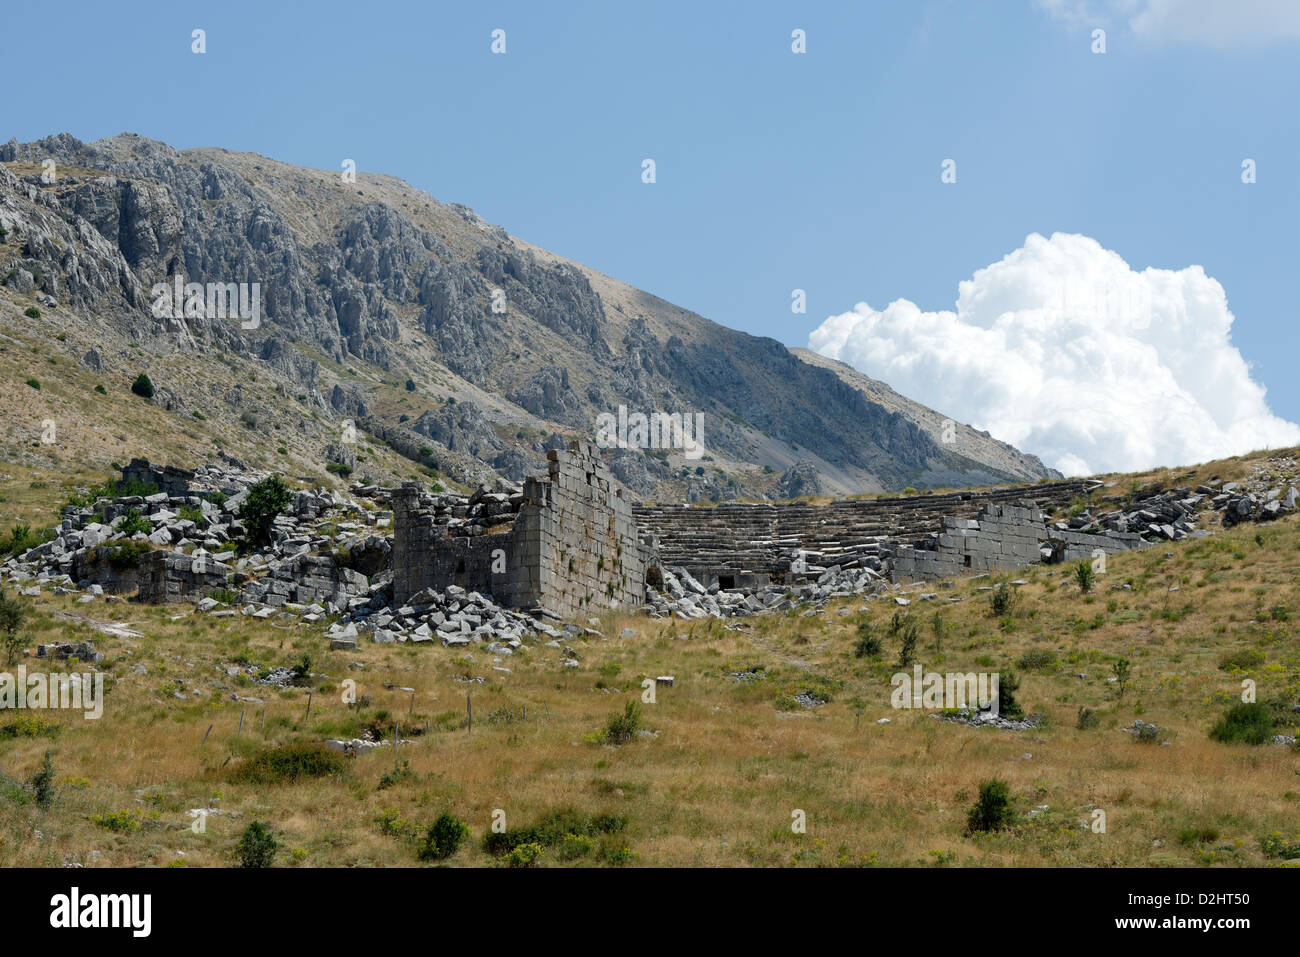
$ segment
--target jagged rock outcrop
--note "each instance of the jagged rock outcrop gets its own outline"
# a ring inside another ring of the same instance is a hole
[[[570,386],[568,370],[560,366],[547,366],[535,373],[524,385],[508,394],[511,400],[531,413],[550,420],[567,424],[578,424],[582,417],[583,402]]]
[[[774,488],[775,498],[790,499],[806,496],[815,496],[824,494],[819,472],[813,463],[802,460],[784,472],[779,478]]]
[[[659,481],[666,479],[669,475],[669,471],[662,463],[648,457],[638,450],[624,448],[615,450],[609,462],[609,467],[612,473],[622,484],[642,497],[650,496],[658,486]]]
[[[411,429],[439,443],[451,451],[462,452],[481,458],[489,458],[503,450],[503,444],[476,403],[468,401],[445,405],[437,411],[429,410],[425,412],[410,425]]]

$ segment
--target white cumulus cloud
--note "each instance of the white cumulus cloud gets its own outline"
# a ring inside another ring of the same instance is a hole
[[[1248,365],[1229,339],[1233,318],[1222,286],[1196,265],[1176,271],[1150,268],[1137,273],[1118,255],[1087,236],[1057,233],[1049,239],[1033,233],[1020,248],[959,284],[956,311],[927,312],[901,298],[879,312],[865,303],[826,319],[810,336],[809,347],[885,382],[904,395],[1037,455],[1050,465],[1072,475],[1190,464],[1264,448],[1300,445],[1300,427],[1273,414],[1265,402],[1265,389],[1253,380]]]
[[[1295,0],[1035,0],[1036,4],[1054,17],[1076,25],[1106,26],[1116,20],[1125,22],[1134,35],[1153,42],[1187,43],[1219,48],[1256,46],[1300,39],[1300,3]]]

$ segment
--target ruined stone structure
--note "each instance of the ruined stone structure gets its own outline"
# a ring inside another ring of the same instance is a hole
[[[106,592],[113,594],[130,592],[138,587],[140,580],[138,565],[131,563],[114,562],[114,554],[117,549],[113,546],[92,546],[80,550],[73,555],[69,572],[74,581],[98,585]]]
[[[1016,505],[984,505],[975,520],[945,517],[943,530],[932,543],[934,548],[898,547],[894,557],[892,576],[897,581],[946,578],[1017,568],[1043,560],[1068,561],[1094,557],[1096,549],[1111,554],[1143,546],[1144,542],[1138,534],[1108,530],[1097,535],[1053,529],[1047,526],[1043,514],[1031,500]]]
[[[1063,505],[1086,496],[1096,484],[1082,479],[1040,483],[1032,486],[833,502],[823,506],[794,503],[764,504],[726,504],[711,508],[676,505],[638,505],[634,510],[642,537],[654,537],[664,567],[684,567],[703,584],[731,588],[789,580],[800,564],[881,570],[895,542],[914,542],[945,530],[945,520],[974,518],[984,506],[1025,501],[1034,509]],[[1026,552],[1026,562],[1039,561],[1039,554]]]
[[[983,505],[976,519],[945,517],[943,530],[938,536],[933,549],[900,546],[896,552],[893,565],[894,580],[946,578],[1015,568],[1041,560],[1040,546],[1046,537],[1046,527],[1042,513],[1029,501],[1019,505]]]
[[[346,609],[352,603],[368,596],[368,580],[366,576],[352,569],[339,566],[331,556],[301,554],[286,560],[261,580],[247,584],[242,594],[248,599],[278,607],[290,602],[306,605],[329,602]]]
[[[209,556],[189,556],[175,552],[157,550],[141,555],[139,562],[139,586],[138,601],[156,604],[185,601],[196,601],[207,596],[212,589],[227,587],[227,575],[233,571],[232,567]]]
[[[501,606],[539,611],[567,619],[603,607],[635,607],[644,601],[647,557],[638,541],[636,523],[628,500],[590,442],[578,441],[567,450],[548,451],[548,476],[527,479],[511,524],[508,508],[502,508],[501,527],[465,529],[465,536],[450,536],[451,511],[412,482],[392,492],[394,519],[393,574],[394,602],[400,604],[424,588],[445,589],[449,584],[488,594]]]
[[[127,483],[152,484],[157,486],[159,492],[179,496],[188,495],[195,476],[193,471],[171,466],[153,465],[145,458],[135,458],[126,466],[122,468],[122,482]]]

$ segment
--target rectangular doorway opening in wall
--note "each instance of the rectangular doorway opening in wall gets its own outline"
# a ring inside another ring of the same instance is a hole
[[[718,580],[720,589],[731,589],[735,587],[735,577],[732,575],[719,575]]]

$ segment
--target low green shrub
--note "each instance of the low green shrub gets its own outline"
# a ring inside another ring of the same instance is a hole
[[[483,841],[484,850],[491,855],[501,857],[522,844],[532,843],[544,847],[559,847],[572,837],[598,838],[602,835],[618,834],[624,831],[627,823],[625,818],[614,814],[589,815],[570,806],[549,812],[532,825],[488,833]]]
[[[614,715],[600,734],[600,742],[617,746],[626,743],[635,737],[640,728],[641,720],[641,713],[640,708],[635,701],[629,700],[625,705],[623,713]]]
[[[265,785],[269,784],[292,783],[306,779],[343,776],[347,769],[347,761],[343,754],[316,743],[296,742],[261,751],[230,772],[231,780],[241,783]]]
[[[424,861],[443,860],[454,855],[470,832],[464,821],[448,812],[443,812],[429,829],[418,852],[419,859]]]
[[[279,845],[268,824],[253,820],[240,837],[235,849],[235,853],[241,868],[263,868],[270,867],[279,849]]]
[[[1274,723],[1272,715],[1264,704],[1257,702],[1242,702],[1234,705],[1219,719],[1209,732],[1211,738],[1222,743],[1243,743],[1260,746],[1270,740],[1273,734]]]

